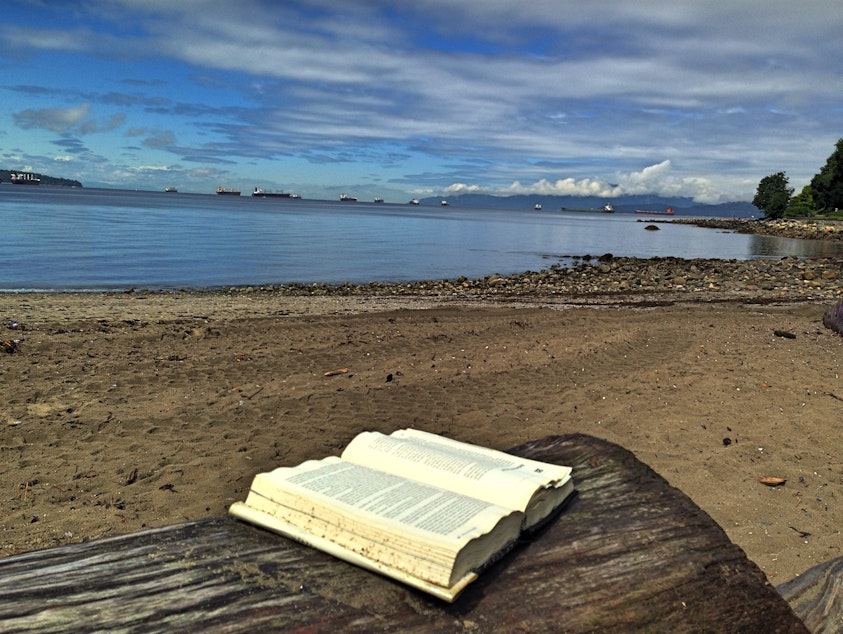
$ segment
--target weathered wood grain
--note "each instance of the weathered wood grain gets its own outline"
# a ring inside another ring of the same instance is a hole
[[[776,587],[795,612],[811,631],[817,634],[830,634],[843,632],[843,557],[839,557],[814,567],[792,580]]]
[[[626,450],[596,438],[574,435],[548,438],[520,446],[512,453],[573,466],[578,493],[563,513],[530,542],[525,543],[483,575],[452,606],[258,528],[223,517],[13,556],[0,560],[0,631],[63,632],[78,628],[116,632],[394,631],[411,632],[604,632],[806,632],[804,626],[761,572],[707,515]]]
[[[834,305],[826,310],[823,316],[823,322],[824,326],[831,329],[839,334],[843,335],[843,300],[840,300]]]

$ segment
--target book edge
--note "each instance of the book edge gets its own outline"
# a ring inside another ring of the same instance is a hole
[[[478,578],[477,572],[470,572],[450,587],[436,585],[414,576],[402,570],[384,564],[347,549],[327,539],[319,537],[266,513],[254,509],[243,502],[234,502],[229,509],[229,513],[235,517],[268,529],[281,535],[317,549],[360,567],[396,580],[448,602],[452,603],[466,586]]]

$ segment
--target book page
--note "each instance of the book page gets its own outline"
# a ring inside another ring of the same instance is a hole
[[[344,461],[334,456],[318,461],[309,461],[293,468],[282,468],[256,475],[245,505],[259,512],[292,525],[316,538],[331,541],[351,551],[414,575],[428,582],[449,587],[514,542],[520,532],[523,514],[457,493]],[[270,528],[276,522],[258,522]]]
[[[443,487],[459,493],[526,512],[531,501],[540,490],[565,487],[570,490],[570,468],[522,458],[501,452],[452,440],[417,430],[404,429],[387,436],[376,432],[365,432],[355,437],[342,454],[343,459],[352,462],[371,465],[383,471]]]
[[[456,552],[468,541],[491,530],[502,517],[510,515],[512,510],[481,500],[333,457],[317,461],[309,461],[293,468],[280,468],[268,473],[257,474],[253,483],[252,491],[278,503],[312,515],[335,516],[334,521],[342,528],[360,532],[367,526],[391,532],[408,540],[424,541]]]

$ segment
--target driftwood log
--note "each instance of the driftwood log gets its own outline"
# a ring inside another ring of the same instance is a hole
[[[490,632],[757,632],[765,634],[808,631],[784,599],[711,518],[680,492],[621,447],[586,435],[545,438],[514,448],[513,453],[572,466],[578,493],[565,510],[536,537],[497,563],[450,605],[286,539],[226,516],[0,558],[0,631],[63,632],[82,629],[115,632],[246,632],[269,631],[326,632]]]
[[[839,334],[843,335],[843,300],[839,300],[834,306],[828,308],[823,315],[823,322],[824,326],[831,329]]]
[[[843,632],[843,557],[839,557],[827,562],[817,565],[790,581],[777,586],[778,591],[786,600],[810,631],[817,634],[834,634]]]

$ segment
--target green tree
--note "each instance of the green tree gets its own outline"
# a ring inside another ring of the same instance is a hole
[[[786,216],[801,217],[810,216],[814,214],[816,209],[813,198],[811,186],[807,184],[801,191],[790,199],[785,214]]]
[[[751,203],[763,212],[766,218],[781,218],[784,214],[794,190],[789,185],[788,179],[784,172],[780,172],[764,177],[759,183],[753,202]]]
[[[835,150],[829,157],[824,167],[813,178],[810,184],[812,189],[816,209],[830,211],[843,208],[843,137],[837,141]]]

